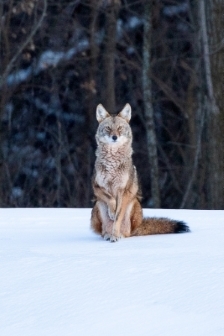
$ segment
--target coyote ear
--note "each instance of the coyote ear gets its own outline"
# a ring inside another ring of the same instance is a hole
[[[100,104],[97,106],[96,113],[96,118],[99,123],[105,119],[106,118],[110,116],[109,114],[103,106],[104,105]]]
[[[126,120],[128,122],[130,121],[131,117],[131,108],[130,104],[127,103],[122,110],[118,115],[119,116]]]

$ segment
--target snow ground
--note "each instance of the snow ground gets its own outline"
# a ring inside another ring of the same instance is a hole
[[[224,211],[162,210],[147,209],[143,212],[150,216],[164,216],[182,220],[188,223],[192,233],[127,238],[115,243],[109,243],[94,235],[89,228],[90,209],[0,209],[0,336],[46,336],[69,335],[140,336],[155,336],[159,335],[186,336],[224,336]]]

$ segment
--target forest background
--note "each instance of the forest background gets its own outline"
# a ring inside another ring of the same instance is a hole
[[[91,183],[95,157],[95,134],[97,125],[95,114],[97,104],[101,103],[112,113],[118,113],[127,102],[132,106],[132,121],[134,154],[133,159],[138,171],[143,194],[143,207],[210,209],[224,209],[224,2],[220,0],[74,0],[0,0],[0,207],[91,207],[93,198]]]

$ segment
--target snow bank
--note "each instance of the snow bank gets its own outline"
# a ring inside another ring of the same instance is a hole
[[[224,211],[153,210],[145,210],[145,214],[152,216],[166,216],[186,221],[192,229],[192,233],[127,238],[115,243],[106,242],[92,233],[89,228],[90,209],[0,209],[0,336],[7,336],[46,336],[69,335],[152,336],[162,335],[183,336],[224,336],[224,287],[223,283],[224,267]]]

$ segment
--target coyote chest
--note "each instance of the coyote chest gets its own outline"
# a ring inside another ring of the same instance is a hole
[[[121,161],[117,158],[104,158],[104,160],[101,159],[100,162],[96,162],[96,181],[99,186],[103,187],[115,196],[118,190],[121,189],[125,188],[128,182],[129,178],[129,171],[126,162]]]

